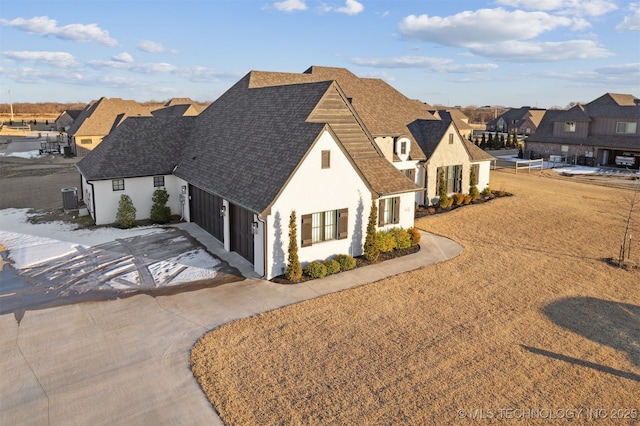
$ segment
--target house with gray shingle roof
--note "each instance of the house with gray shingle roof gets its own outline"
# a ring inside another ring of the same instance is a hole
[[[81,155],[95,148],[110,131],[121,123],[126,117],[145,116],[151,116],[151,107],[144,106],[133,100],[125,100],[118,98],[109,98],[103,97],[98,100],[90,102],[82,111],[67,130],[68,143],[76,154]]]
[[[466,135],[461,134],[450,114],[434,115],[432,107],[420,101],[408,98],[384,81],[376,78],[361,78],[343,68],[313,66],[302,73],[255,72],[251,84],[256,87],[269,86],[304,82],[333,80],[339,83],[353,108],[373,137],[378,148],[389,162],[421,187],[421,191],[416,192],[415,201],[420,204],[432,204],[436,199],[433,195],[436,190],[437,168],[458,169],[460,174],[459,184],[452,186],[460,190],[455,192],[468,192],[469,188],[467,184],[472,166],[482,173],[478,186],[481,191],[489,184],[490,164],[492,156],[480,156],[476,151],[476,159],[472,158],[467,145]],[[412,132],[415,127],[412,123],[426,120],[447,122],[441,126],[447,130],[453,120],[453,127],[450,133],[455,140],[455,146],[448,146],[449,134],[439,134],[436,141],[432,132],[427,135],[431,139],[425,140],[425,134]],[[430,158],[433,149],[425,151],[422,147],[434,147],[442,142],[443,137],[447,138],[440,150],[447,153]],[[460,118],[461,114],[456,114],[455,118]]]
[[[63,132],[70,128],[74,121],[78,118],[82,111],[83,110],[65,110],[55,119],[54,124],[57,131]]]
[[[528,106],[524,106],[520,108],[512,108],[493,120],[489,121],[486,126],[486,131],[491,131],[509,133],[516,133],[519,135],[529,135],[535,132],[538,126],[546,113],[546,109],[534,108]]]
[[[169,205],[173,213],[202,227],[223,243],[225,249],[236,252],[253,264],[256,272],[269,279],[284,272],[288,241],[288,223],[292,211],[296,212],[300,248],[298,254],[303,264],[345,253],[357,256],[361,254],[372,202],[379,207],[378,229],[413,226],[415,192],[421,189],[387,160],[340,84],[334,80],[314,81],[292,81],[286,84],[268,85],[261,81],[263,73],[250,72],[196,117],[131,117],[124,120],[91,152],[76,165],[82,176],[81,196],[97,224],[114,223],[120,195],[129,195],[136,206],[138,219],[149,218],[152,194],[156,188],[165,188],[169,194]]]
[[[552,155],[562,157],[572,163],[618,167],[627,167],[635,169],[640,168],[640,99],[628,94],[607,93],[584,105],[578,104],[567,110],[548,110],[537,130],[525,143],[526,155],[548,158]]]
[[[194,116],[199,114],[200,110],[196,104],[189,98],[172,98],[164,104],[163,108],[156,109],[150,112],[154,116],[170,117],[189,116]]]

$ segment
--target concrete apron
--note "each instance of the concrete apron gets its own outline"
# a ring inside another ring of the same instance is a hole
[[[0,424],[96,425],[101,424],[184,424],[203,425],[222,424],[192,375],[189,364],[190,349],[198,338],[209,330],[231,321],[344,289],[360,285],[457,256],[462,250],[461,246],[445,238],[423,233],[420,252],[372,266],[297,285],[280,285],[253,278],[216,287],[166,296],[139,295],[128,298],[102,302],[88,302],[36,311],[27,311],[19,324],[12,315],[0,315],[0,364],[2,368],[0,387]],[[207,242],[193,235],[216,254]]]

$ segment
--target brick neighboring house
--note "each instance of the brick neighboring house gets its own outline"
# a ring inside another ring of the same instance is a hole
[[[151,116],[151,110],[155,107],[144,106],[133,100],[124,100],[120,98],[109,98],[103,97],[98,100],[90,102],[83,110],[67,131],[67,137],[68,143],[77,155],[83,155],[92,150],[101,142],[103,138],[128,117],[135,116]]]
[[[525,145],[527,154],[531,153],[535,156],[547,158],[552,155],[565,158],[572,163],[603,166],[624,167],[638,169],[640,165],[640,99],[630,94],[607,93],[585,105],[579,104],[567,110],[549,110],[540,124],[537,132],[529,137]]]
[[[488,122],[486,126],[486,131],[495,132],[513,133],[514,131],[519,135],[529,135],[535,133],[539,125],[545,114],[546,109],[532,108],[528,106],[524,106],[520,108],[511,108],[500,116]]]

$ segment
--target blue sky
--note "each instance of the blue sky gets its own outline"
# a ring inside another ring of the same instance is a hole
[[[562,107],[573,101],[588,102],[607,92],[630,93],[640,97],[640,2],[613,0],[321,0],[148,0],[18,1],[0,0],[0,102],[86,102],[104,96],[142,101],[186,97],[201,101],[213,101],[250,70],[300,72],[313,65],[344,67],[360,77],[380,77],[407,96],[432,104]]]

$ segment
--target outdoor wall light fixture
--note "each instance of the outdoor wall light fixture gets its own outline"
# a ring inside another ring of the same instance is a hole
[[[253,222],[252,225],[252,234],[256,235],[258,232],[258,222]]]
[[[187,187],[183,185],[182,187],[181,185],[181,192],[182,194],[186,194],[187,188]]]
[[[226,206],[222,206],[220,209],[220,216],[223,217],[226,215]]]

